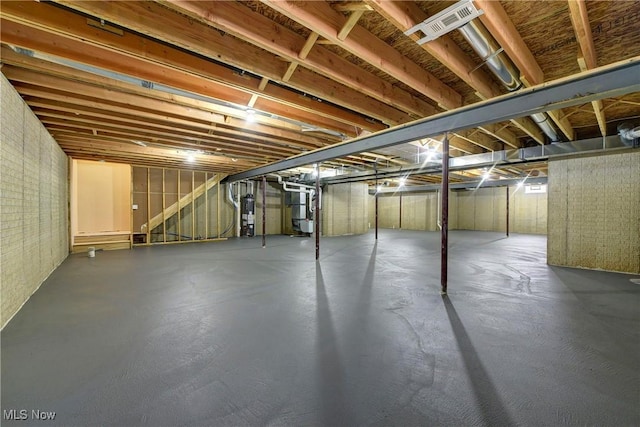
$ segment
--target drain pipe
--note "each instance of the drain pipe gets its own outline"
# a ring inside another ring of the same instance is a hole
[[[519,71],[507,56],[486,28],[475,21],[471,21],[458,29],[463,36],[488,67],[499,80],[510,92],[518,90],[522,88],[523,84],[519,77]],[[537,113],[530,116],[533,120],[552,142],[560,142],[560,137],[550,122],[546,113]]]

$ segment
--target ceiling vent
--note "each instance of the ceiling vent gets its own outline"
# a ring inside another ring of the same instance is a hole
[[[482,14],[482,10],[477,9],[471,0],[463,0],[407,30],[404,34],[408,36],[420,30],[425,36],[417,41],[419,45],[434,40],[443,35],[464,25]]]

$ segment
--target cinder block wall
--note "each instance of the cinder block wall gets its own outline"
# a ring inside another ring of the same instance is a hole
[[[368,203],[369,199],[368,192],[368,185],[361,183],[348,183],[342,184],[329,185],[323,190],[322,209],[322,229],[323,235],[328,236],[365,233],[368,229],[369,217],[369,212]]]
[[[634,273],[640,273],[640,151],[635,151],[603,156],[563,159],[549,162],[549,195],[548,264]]]
[[[0,77],[0,112],[1,116],[0,139],[0,270],[1,314],[0,319],[2,328],[37,289],[49,275],[68,255],[68,158],[4,76]]]

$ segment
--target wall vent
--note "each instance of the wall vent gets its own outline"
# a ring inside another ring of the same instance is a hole
[[[416,42],[422,44],[434,40],[443,35],[464,25],[482,14],[482,10],[477,9],[471,0],[462,0],[439,13],[414,26],[404,33],[408,36],[420,31],[425,35]]]

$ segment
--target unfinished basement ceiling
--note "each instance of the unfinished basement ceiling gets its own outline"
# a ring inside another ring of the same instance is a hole
[[[48,2],[21,1],[3,2],[1,10],[2,71],[69,156],[76,158],[188,169],[233,174],[499,95],[508,93],[457,29],[423,46],[403,32],[455,3],[446,1],[393,2],[375,0],[355,1],[136,1],[90,2],[77,0]],[[517,68],[525,86],[532,86],[640,55],[640,1],[501,1],[477,0],[473,3],[484,13],[474,21],[489,32]],[[562,142],[614,135],[622,122],[640,125],[640,93],[636,93],[550,112],[550,121]],[[526,117],[451,134],[452,156],[459,156],[546,144],[552,142],[530,118]],[[392,167],[419,162],[419,151],[438,148],[438,141],[429,139],[373,152],[360,153],[326,162],[322,166],[342,171],[372,169],[374,164]],[[546,172],[546,163],[495,169],[496,176],[511,177]],[[439,175],[411,175],[408,184],[438,182]],[[454,182],[477,178],[482,170],[454,174]]]

